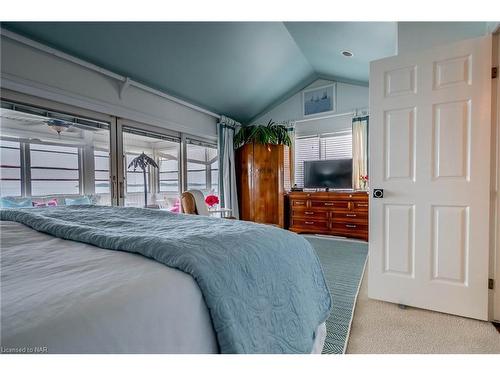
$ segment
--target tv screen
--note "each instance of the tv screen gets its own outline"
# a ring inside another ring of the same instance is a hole
[[[338,159],[334,160],[304,161],[304,188],[321,188],[344,189],[352,189],[352,159]]]

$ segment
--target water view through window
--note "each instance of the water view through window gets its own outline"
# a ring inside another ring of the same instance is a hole
[[[58,204],[65,204],[65,198],[86,197],[93,203],[107,205],[111,203],[109,179],[109,124],[92,121],[61,114],[53,117],[46,111],[42,109],[24,107],[20,110],[3,102],[0,117],[0,166],[0,196],[16,199],[31,197],[41,202],[45,199],[57,199]]]

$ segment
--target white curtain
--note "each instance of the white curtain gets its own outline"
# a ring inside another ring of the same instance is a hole
[[[353,185],[354,189],[360,189],[364,188],[363,184],[360,178],[360,176],[368,175],[368,138],[367,140],[368,132],[368,116],[355,118],[353,119],[352,128],[352,138],[353,146],[352,150],[353,156]]]
[[[295,150],[295,121],[289,121],[287,125],[288,129],[288,133],[291,141],[291,145],[288,150],[288,159],[284,159],[288,161],[288,171],[285,172],[288,173],[288,176],[285,176],[285,182],[289,183],[284,185],[286,190],[291,190],[292,187],[294,187],[295,183],[294,173],[295,169],[295,162],[294,158]]]
[[[284,187],[286,191],[290,191],[294,184],[294,157],[295,135],[295,121],[287,120],[289,121],[282,121],[277,123],[286,127],[291,141],[291,147],[284,147],[284,168]]]
[[[241,124],[223,115],[217,125],[218,139],[219,175],[219,191],[221,206],[232,210],[231,215],[239,219],[239,214],[236,179],[235,156],[233,142],[235,132],[237,131]]]

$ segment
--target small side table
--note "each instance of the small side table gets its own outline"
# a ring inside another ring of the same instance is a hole
[[[224,208],[209,209],[209,215],[211,216],[223,218],[226,217],[230,217],[232,212],[232,209]]]

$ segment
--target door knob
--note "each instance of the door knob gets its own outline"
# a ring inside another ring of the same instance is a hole
[[[375,188],[374,190],[373,188],[373,198],[383,198],[384,196],[384,189],[379,189]]]

